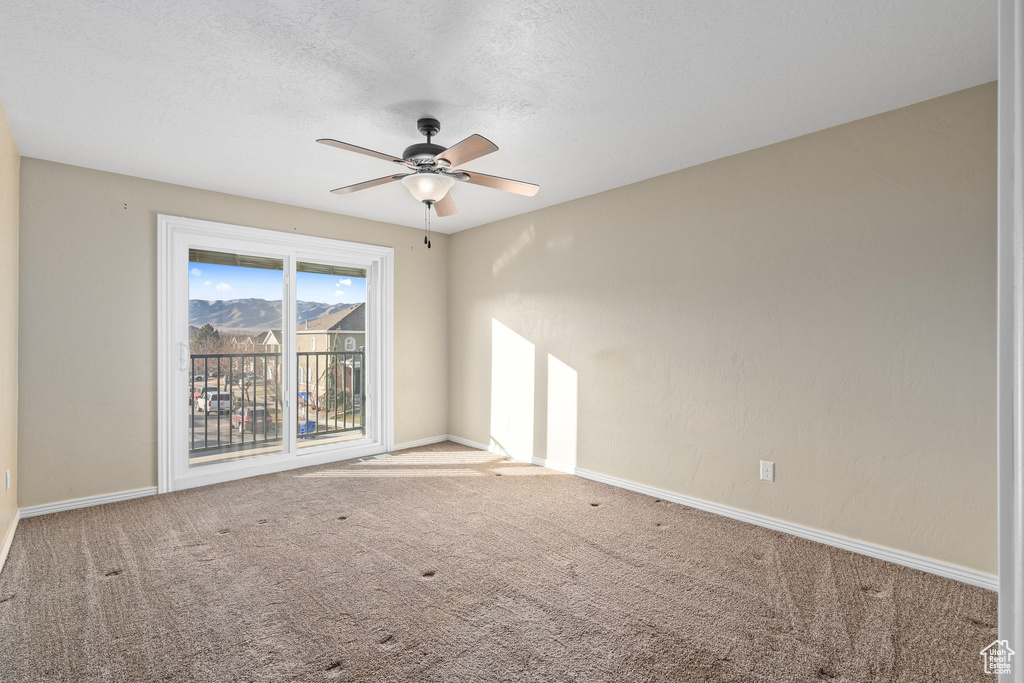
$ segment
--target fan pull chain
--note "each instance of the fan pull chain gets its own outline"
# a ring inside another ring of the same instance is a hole
[[[430,233],[430,210],[431,204],[427,202],[423,202],[425,208],[424,221],[424,228],[425,232],[424,239],[424,243],[429,249],[431,248]]]

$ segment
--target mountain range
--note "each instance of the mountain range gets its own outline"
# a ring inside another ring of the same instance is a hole
[[[210,324],[219,331],[228,332],[251,332],[282,328],[281,300],[272,301],[255,298],[210,301],[206,300],[189,300],[189,326],[200,327],[205,324]],[[297,319],[299,325],[352,306],[348,303],[328,304],[319,302],[297,301]]]

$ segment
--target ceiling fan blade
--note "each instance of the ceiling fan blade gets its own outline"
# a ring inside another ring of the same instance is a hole
[[[474,134],[435,156],[435,161],[447,161],[450,167],[455,167],[499,150],[495,144],[478,134]]]
[[[386,154],[365,148],[331,139],[317,139],[316,142],[348,151],[354,152],[404,165],[409,165],[406,160]]]
[[[400,174],[398,175],[391,175],[360,183],[331,190],[332,193],[342,195],[386,184],[402,178],[409,174]]]
[[[499,177],[480,173],[461,170],[452,172],[455,174],[463,174],[469,176],[463,181],[465,182],[514,193],[529,197],[536,195],[540,188],[539,185]]]
[[[436,215],[440,217],[446,217],[455,214],[457,211],[453,200],[449,191],[441,200],[440,200],[433,204]]]

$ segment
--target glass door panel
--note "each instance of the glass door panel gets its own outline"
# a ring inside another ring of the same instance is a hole
[[[188,277],[188,335],[189,467],[282,453],[283,449],[284,391],[282,383],[282,308],[284,285],[283,259],[279,259],[189,248]]]
[[[301,262],[296,263],[296,333],[295,337],[297,384],[296,397],[297,445],[299,449],[317,445],[362,439],[367,435],[367,418],[365,388],[367,318],[366,269]]]

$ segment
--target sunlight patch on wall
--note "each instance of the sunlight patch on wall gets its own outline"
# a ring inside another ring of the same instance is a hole
[[[491,447],[520,459],[533,458],[535,362],[535,348],[533,344],[492,317],[491,402]]]
[[[547,417],[547,441],[546,458],[548,466],[563,470],[571,471],[576,467],[577,445],[577,372],[565,363],[549,354],[548,358]]]
[[[526,247],[533,243],[535,236],[535,227],[531,224],[505,251],[502,255],[497,258],[492,266],[492,275],[495,276],[507,265]]]

